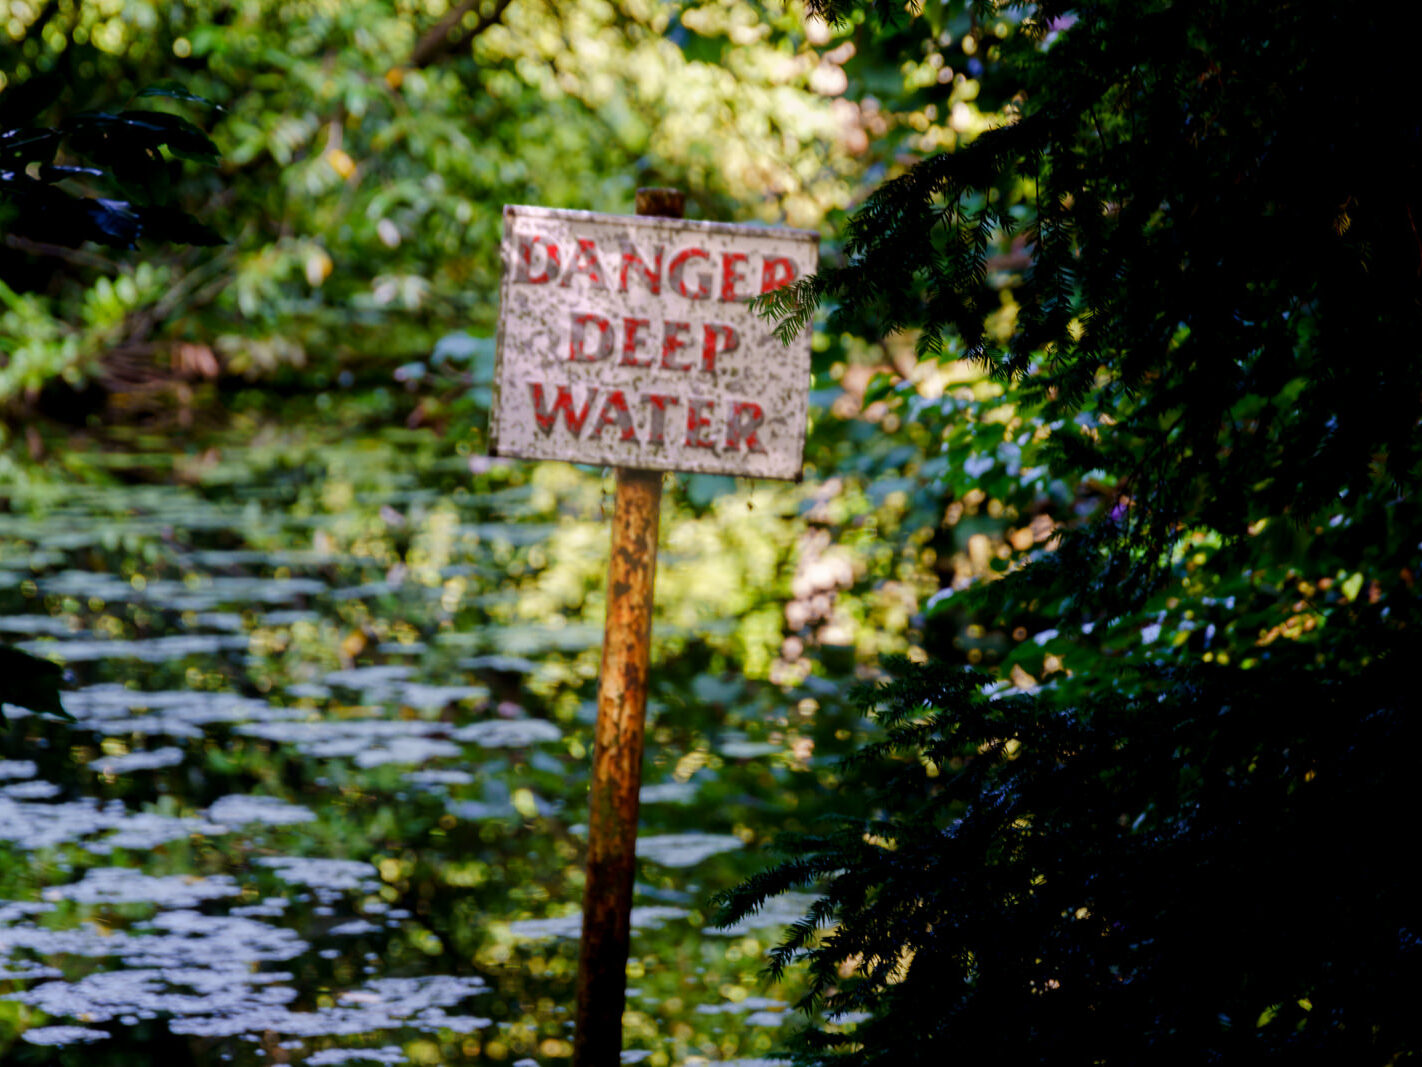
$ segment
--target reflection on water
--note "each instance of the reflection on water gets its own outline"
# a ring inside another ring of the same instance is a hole
[[[230,447],[207,484],[42,487],[10,500],[0,518],[0,632],[69,669],[71,726],[9,708],[0,767],[0,1059],[27,1042],[27,1062],[48,1063],[100,1042],[103,1063],[561,1063],[570,1056],[588,756],[600,628],[603,519],[598,480],[567,468],[495,469],[478,493],[432,437],[314,450],[302,464]],[[717,620],[701,636],[659,622],[659,677],[649,735],[624,1063],[756,1065],[792,1020],[793,989],[769,992],[758,974],[776,926],[797,918],[808,898],[793,898],[728,931],[709,928],[708,896],[759,865],[754,846],[818,792],[786,713],[809,694],[738,681],[733,620]]]

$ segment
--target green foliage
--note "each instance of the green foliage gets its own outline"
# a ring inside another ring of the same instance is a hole
[[[875,1016],[851,1032],[808,1030],[795,1049],[803,1061],[954,1063],[1338,1062],[1383,1063],[1416,1046],[1411,991],[1422,977],[1409,861],[1387,814],[1407,804],[1409,765],[1419,740],[1410,678],[1394,656],[1340,676],[1333,661],[1319,665],[1308,649],[1293,649],[1285,676],[1220,668],[1152,673],[1115,686],[1099,681],[1087,711],[1022,694],[997,694],[983,674],[899,662],[893,682],[866,695],[888,735],[852,758],[844,789],[871,797],[868,816],[840,819],[826,832],[781,839],[792,858],[728,895],[732,913],[742,915],[789,887],[822,886],[822,896],[770,957],[777,978],[805,952],[815,992],[806,1006]]]
[[[890,176],[846,227],[843,262],[767,302],[789,327],[828,301],[844,335],[904,332],[922,355],[974,363],[987,377],[919,374],[876,397],[927,445],[924,465],[950,500],[940,537],[973,557],[929,608],[943,665],[906,675],[875,698],[892,739],[863,755],[843,803],[873,785],[877,813],[789,847],[795,857],[729,898],[733,917],[782,888],[824,879],[824,897],[775,958],[781,968],[805,950],[816,997],[874,1015],[850,1034],[812,1028],[796,1051],[802,1062],[1083,1062],[1396,1062],[1422,1045],[1400,992],[1416,985],[1419,912],[1393,837],[1416,738],[1410,670],[1417,656],[1422,373],[1413,354],[1422,324],[1422,253],[1414,225],[1422,135],[1414,109],[1376,106],[1404,81],[1411,60],[1384,13],[1261,0],[1187,4],[976,5],[969,52],[1009,107],[999,124]],[[1329,44],[1360,32],[1371,42],[1366,78],[1341,75]],[[927,19],[913,24],[925,52],[948,47]],[[957,658],[994,667],[987,676],[954,674]]]
[[[828,30],[811,43],[796,13],[727,0],[691,7],[654,0],[560,3],[264,0],[254,4],[207,0],[162,5],[147,1],[120,5],[32,4],[15,16],[1,69],[0,101],[46,87],[64,90],[47,119],[54,127],[152,85],[175,86],[161,102],[171,110],[215,106],[203,124],[224,155],[217,172],[189,169],[173,187],[181,202],[219,208],[229,245],[219,253],[175,251],[152,263],[171,272],[167,295],[133,310],[120,337],[99,336],[77,314],[98,274],[116,274],[116,264],[0,248],[1,277],[35,315],[4,340],[51,335],[27,380],[0,382],[0,404],[65,367],[71,378],[125,392],[124,362],[140,361],[152,377],[218,377],[322,384],[341,374],[383,372],[428,356],[439,337],[458,329],[488,335],[495,322],[501,206],[508,202],[628,212],[637,185],[675,184],[688,189],[692,216],[817,225],[827,209],[846,206],[866,165],[856,110],[841,98],[844,54],[827,60]]]
[[[20,92],[20,104],[7,97],[0,122],[0,231],[15,237],[72,248],[87,242],[130,249],[140,240],[214,245],[221,241],[213,231],[164,201],[179,169],[173,161],[187,159],[216,163],[217,148],[201,130],[181,117],[153,110],[127,109],[117,113],[87,112],[65,118],[55,127],[9,126],[16,121],[34,121]],[[127,199],[72,194],[59,184],[66,181],[86,181],[110,187]],[[66,147],[76,163],[56,163],[61,147]],[[139,96],[173,96],[171,90],[147,90]]]
[[[174,188],[181,182],[183,159],[216,164],[217,147],[196,125],[179,115],[132,107],[117,112],[87,111],[62,117],[53,126],[39,125],[60,87],[54,79],[41,78],[9,90],[0,100],[0,233],[10,254],[0,259],[0,340],[4,340],[4,358],[0,362],[0,400],[37,396],[44,384],[61,380],[76,386],[96,371],[106,351],[121,347],[135,326],[184,298],[183,289],[171,290],[169,268],[142,262],[127,269],[88,252],[67,252],[88,243],[122,250],[136,249],[141,239],[147,256],[160,244],[207,246],[223,243],[219,235],[174,203]],[[48,271],[26,271],[19,263],[33,257],[55,257],[102,273],[58,303],[66,312],[56,316],[56,301],[41,281],[53,283]],[[200,98],[175,88],[153,87],[136,96],[202,102]],[[116,283],[108,274],[123,272]]]
[[[1048,48],[1041,38],[1058,11],[1043,4],[1002,42],[1002,61],[1021,71],[1021,103],[1004,124],[955,152],[932,156],[880,187],[853,219],[846,239],[847,263],[771,300],[792,326],[822,299],[838,300],[840,320],[885,332],[916,328],[921,352],[944,352],[982,360],[1041,406],[1045,423],[1087,412],[1118,425],[1109,435],[1058,435],[1053,447],[1060,467],[1120,471],[1136,517],[1121,534],[1158,560],[1180,523],[1199,520],[1233,538],[1260,517],[1291,511],[1307,516],[1342,491],[1367,492],[1378,478],[1404,485],[1419,461],[1417,364],[1392,355],[1407,350],[1418,325],[1418,247],[1410,224],[1420,136],[1413,116],[1336,94],[1336,72],[1319,43],[1343,33],[1345,16],[1329,9],[1261,1],[1183,9],[1109,3],[1088,4]],[[1388,44],[1372,58],[1384,86],[1407,58]],[[1024,235],[1026,256],[1020,264],[1006,257],[1014,232]],[[1288,477],[1307,456],[1309,478]],[[1320,143],[1318,129],[1347,131]]]

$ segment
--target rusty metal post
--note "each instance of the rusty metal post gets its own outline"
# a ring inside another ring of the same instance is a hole
[[[579,962],[573,1067],[617,1067],[620,1061],[637,833],[662,478],[661,472],[618,468],[612,527],[604,644],[600,675],[588,823],[589,841]],[[636,196],[637,214],[682,218],[684,194],[674,189],[638,189]]]

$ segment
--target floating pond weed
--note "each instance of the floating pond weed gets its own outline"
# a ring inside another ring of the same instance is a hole
[[[255,442],[227,442],[207,484],[195,466],[192,484],[85,485],[10,495],[0,523],[1,630],[67,668],[69,725],[17,712],[0,747],[0,1056],[22,1039],[38,1058],[97,1042],[104,1064],[191,1063],[341,1063],[476,1062],[487,1047],[511,1061],[559,1062],[566,1053],[579,932],[586,793],[607,535],[596,474],[490,465],[470,493],[468,466],[448,464],[434,435],[301,442],[292,430],[279,451]],[[658,639],[631,950],[639,963],[637,1053],[659,1066],[761,1053],[748,1033],[780,1022],[795,990],[763,987],[760,959],[728,931],[706,929],[709,896],[760,864],[745,828],[779,820],[784,792],[804,792],[794,818],[807,817],[818,785],[780,755],[790,747],[768,724],[807,695],[739,676],[748,637],[736,612],[779,611],[775,583],[755,584],[795,542],[772,506],[702,511],[675,542],[701,554],[723,533],[733,549],[717,568],[674,572]],[[818,745],[854,728],[858,714],[819,693]],[[726,1024],[756,1016],[753,999],[729,1014],[711,1014],[727,985],[768,993],[746,1036]],[[758,523],[768,546],[739,558],[744,522]],[[745,928],[794,920],[789,908],[755,917]],[[715,570],[714,620],[697,583]],[[684,775],[674,773],[690,751],[705,756]]]

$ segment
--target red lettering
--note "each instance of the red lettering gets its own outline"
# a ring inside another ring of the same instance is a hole
[[[765,419],[761,406],[753,402],[734,402],[727,417],[725,446],[728,451],[738,451],[743,441],[747,451],[754,453],[764,453],[765,449],[759,442],[756,431]]]
[[[688,340],[684,335],[690,331],[690,323],[666,321],[664,325],[664,337],[660,365],[661,369],[684,371],[691,369],[692,363],[674,363],[671,358],[675,353],[688,346]]]
[[[702,370],[715,375],[716,369],[715,363],[718,352],[722,354],[733,352],[738,348],[739,340],[737,333],[731,326],[722,324],[705,324],[703,328]]]
[[[602,316],[592,313],[574,313],[571,320],[569,350],[569,360],[573,362],[594,362],[608,358],[612,353],[614,338],[612,324]],[[586,349],[587,328],[590,324],[596,326],[598,331],[597,348],[595,353],[589,354]]]
[[[519,235],[515,277],[516,283],[535,284],[544,284],[556,278],[559,272],[559,252],[556,244],[539,235]],[[536,276],[533,272],[533,249],[542,244],[545,253],[541,271]]]
[[[728,252],[722,254],[722,279],[720,299],[723,302],[732,302],[742,299],[735,293],[736,285],[747,280],[745,276],[737,270],[738,264],[744,263],[748,257],[742,253]]]
[[[709,261],[710,257],[706,251],[700,248],[693,247],[680,252],[672,259],[668,269],[668,281],[682,296],[692,299],[709,299],[712,289],[712,275],[708,272],[697,274],[697,287],[695,291],[688,291],[683,275],[689,260],[699,258]]]
[[[603,277],[603,271],[594,240],[581,238],[577,240],[578,250],[573,262],[560,282],[560,287],[568,287],[576,275],[583,274],[588,277],[590,284],[605,288],[606,284]]]
[[[601,410],[590,433],[590,438],[599,438],[604,427],[614,425],[620,429],[620,441],[637,441],[635,429],[623,392],[619,390],[614,390],[606,396]]]
[[[787,258],[767,256],[764,261],[762,270],[761,293],[767,293],[790,284],[796,280],[798,272],[794,262]]]
[[[664,444],[665,421],[667,406],[679,404],[679,398],[674,396],[659,394],[643,394],[642,399],[651,406],[651,419],[648,443],[658,445]]]
[[[619,291],[628,292],[628,271],[633,268],[640,270],[652,295],[659,295],[661,288],[662,259],[664,250],[662,246],[654,246],[653,266],[649,267],[642,258],[636,247],[630,243],[624,243],[619,272]]]
[[[620,366],[644,367],[651,366],[654,358],[638,359],[638,352],[640,345],[638,334],[639,329],[650,325],[649,320],[636,318],[624,318],[624,338],[621,358],[619,362]]]
[[[684,444],[689,447],[706,448],[714,449],[715,443],[707,434],[707,430],[711,425],[711,412],[715,403],[714,399],[691,398],[688,403],[687,433]]]
[[[590,388],[580,411],[574,411],[572,393],[568,386],[557,385],[555,399],[551,407],[545,407],[543,383],[529,382],[535,417],[539,427],[545,435],[550,435],[556,424],[559,411],[563,414],[565,424],[575,437],[579,436],[591,406],[598,392],[596,388]]]

